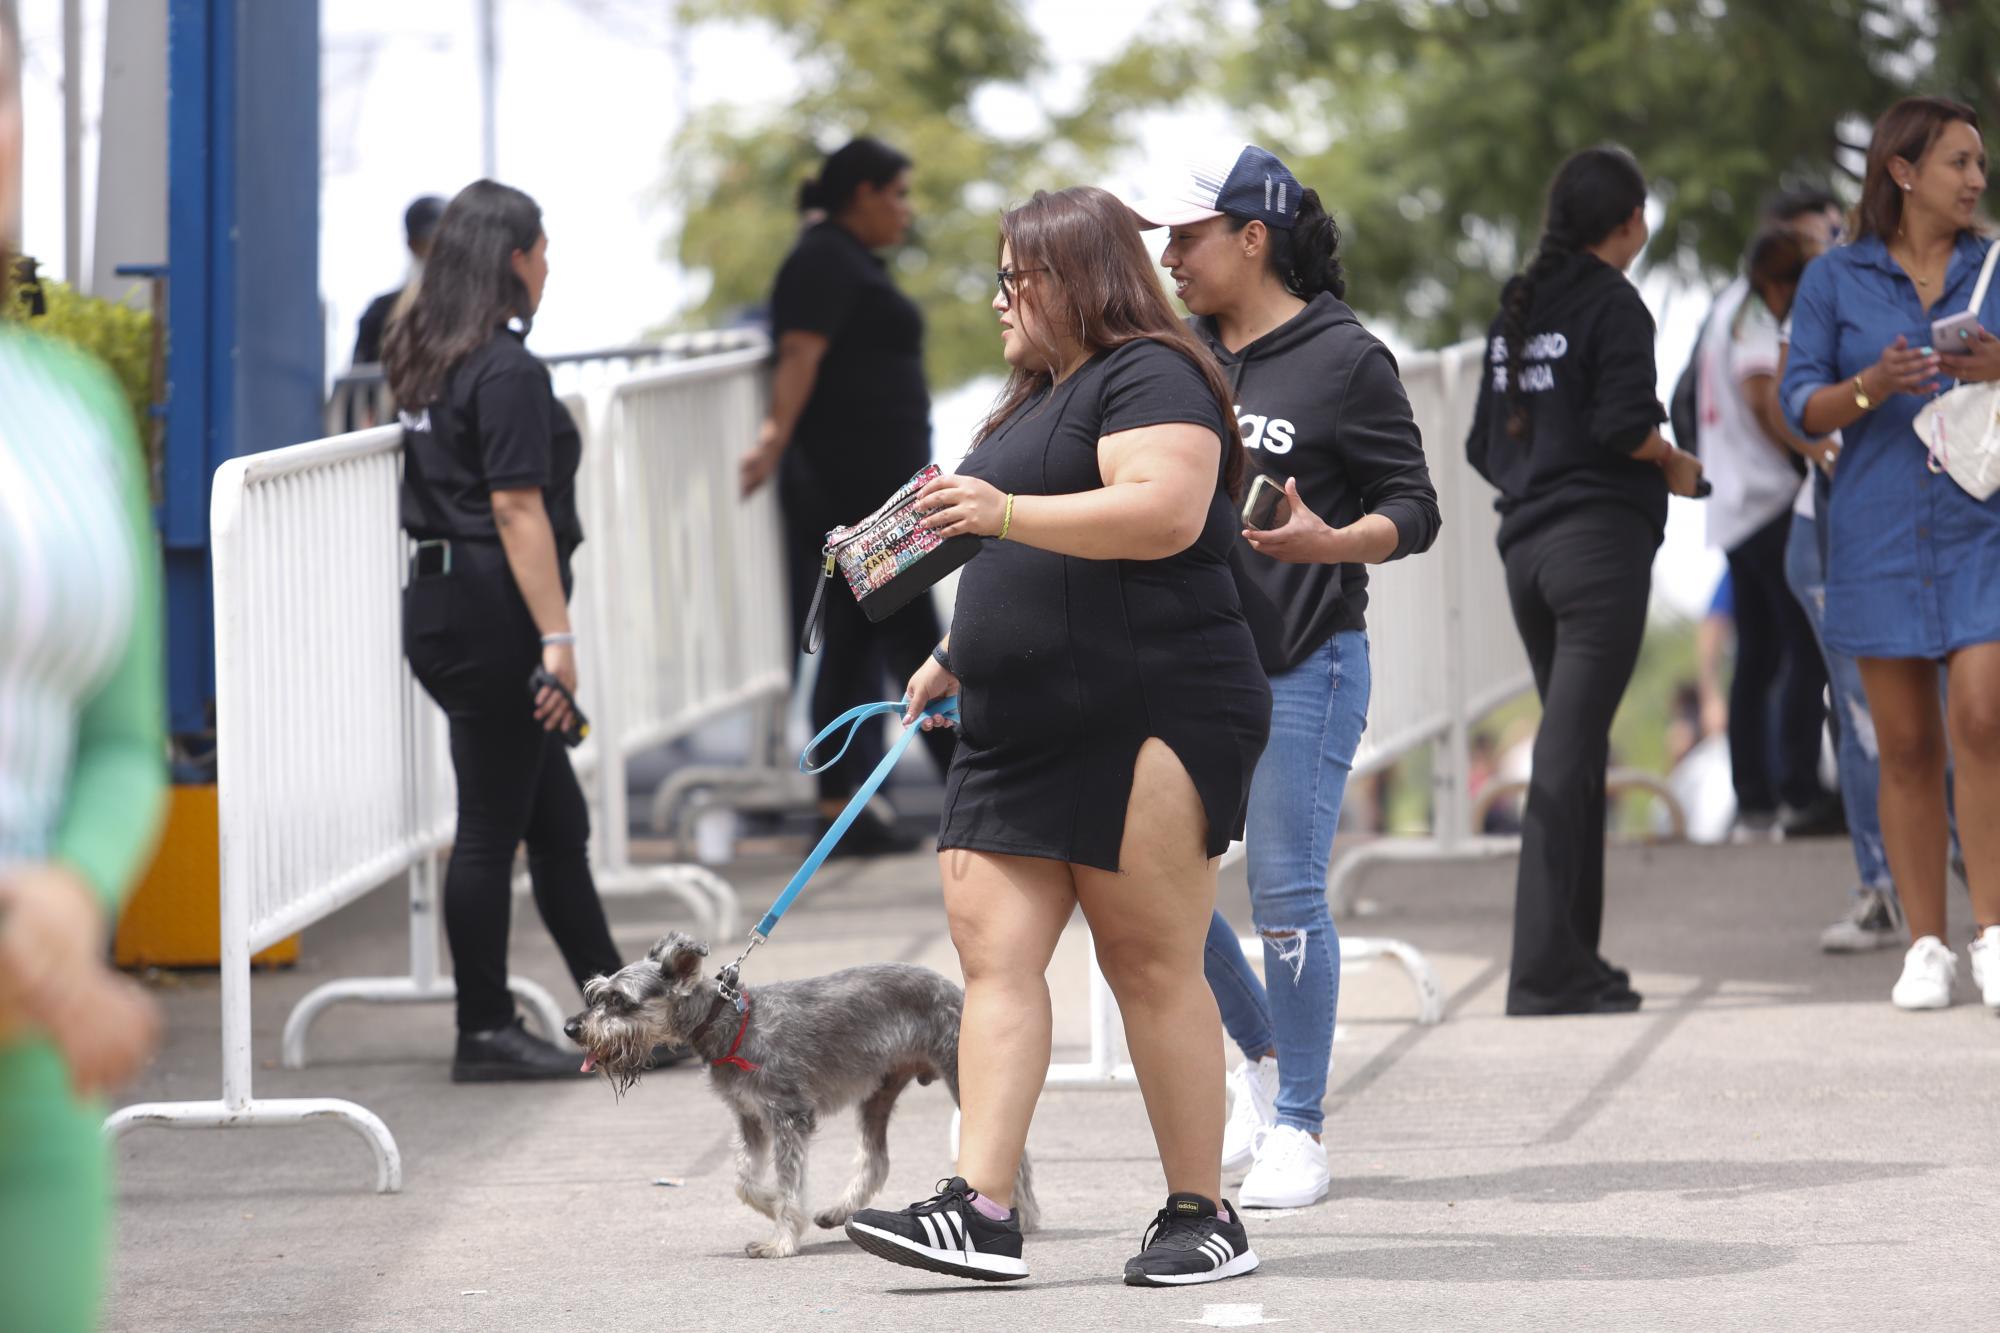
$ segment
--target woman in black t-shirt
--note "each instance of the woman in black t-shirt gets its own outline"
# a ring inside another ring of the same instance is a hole
[[[1202,979],[1204,941],[1216,894],[1214,860],[1241,830],[1250,778],[1264,744],[1272,704],[1228,561],[1240,527],[1232,498],[1245,464],[1222,372],[1171,312],[1128,211],[1101,189],[1041,193],[1003,218],[997,310],[1012,378],[959,471],[920,493],[934,531],[997,538],[961,575],[951,636],[908,682],[908,723],[934,698],[960,696],[962,715],[939,840],[945,903],[966,982],[957,1067],[964,1124],[957,1178],[935,1199],[907,1210],[857,1213],[849,1235],[884,1258],[966,1276],[1026,1276],[1007,1206],[1050,1055],[1051,1012],[1044,972],[1067,920],[1080,904],[1121,1011],[1171,1196],[1124,1275],[1133,1285],[1196,1283],[1248,1272],[1258,1264],[1239,1220],[1219,1197],[1223,1107],[1222,1034],[1215,1001]]]
[[[1606,780],[1611,722],[1637,660],[1645,626],[1652,560],[1663,536],[1668,491],[1692,496],[1700,480],[1700,463],[1661,437],[1653,320],[1624,273],[1646,243],[1646,184],[1635,160],[1618,149],[1590,149],[1566,160],[1551,185],[1544,233],[1529,268],[1506,285],[1466,449],[1471,464],[1498,489],[1499,543],[1515,620],[1529,657],[1543,708],[1523,823],[1507,1012],[1514,1015],[1629,1012],[1641,1005],[1627,975],[1598,953],[1603,911]]]
[[[830,156],[799,197],[802,213],[823,210],[825,217],[804,230],[777,276],[770,312],[777,353],[770,405],[756,448],[741,462],[744,493],[754,492],[776,472],[785,524],[795,632],[803,632],[828,530],[863,518],[930,460],[929,398],[923,368],[923,319],[918,307],[898,290],[877,250],[901,244],[911,222],[909,158],[870,138],[858,138]],[[920,598],[877,625],[849,597],[824,598],[824,645],[811,704],[815,729],[856,705],[879,700],[907,663],[937,641],[940,627],[931,598]],[[880,731],[867,727],[846,754],[818,776],[822,829],[839,814],[849,796],[883,756]],[[833,853],[852,855],[915,849],[916,840],[899,834],[864,810]],[[941,774],[949,765],[953,744],[950,733],[936,730],[924,738]]]
[[[576,1077],[577,1058],[522,1029],[508,985],[506,961],[514,851],[526,839],[535,902],[577,983],[621,966],[588,865],[586,804],[558,732],[569,722],[570,708],[557,690],[528,691],[538,665],[573,692],[578,678],[568,606],[571,555],[583,539],[574,490],[582,443],[575,422],[553,393],[548,373],[508,324],[533,320],[549,270],[539,208],[527,194],[484,180],[461,191],[444,212],[414,301],[388,331],[383,359],[405,426],[402,524],[417,544],[403,598],[404,649],[413,673],[448,716],[459,816],[444,886],[445,923],[456,976],[458,1035],[454,1082]]]

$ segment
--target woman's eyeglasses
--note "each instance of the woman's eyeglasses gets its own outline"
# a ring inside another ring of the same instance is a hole
[[[1011,308],[1015,300],[1018,277],[1024,274],[1047,271],[1046,268],[1000,269],[995,272],[1001,298],[1004,304]]]

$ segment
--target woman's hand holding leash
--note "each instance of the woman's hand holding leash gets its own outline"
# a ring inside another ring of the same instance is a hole
[[[925,707],[935,700],[959,695],[962,687],[958,677],[933,658],[928,657],[906,686],[902,724],[905,728],[921,717]],[[953,722],[947,717],[923,717],[921,723],[922,730],[953,726]]]

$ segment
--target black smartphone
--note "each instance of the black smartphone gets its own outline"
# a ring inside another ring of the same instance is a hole
[[[1261,473],[1255,477],[1247,494],[1242,510],[1242,516],[1247,526],[1260,530],[1269,530],[1284,526],[1290,520],[1289,504],[1284,485]]]
[[[577,705],[574,697],[558,678],[541,666],[537,666],[531,677],[528,685],[531,704],[544,688],[556,691],[568,705],[571,714],[568,723],[558,732],[567,747],[574,748],[589,736],[590,728],[589,721]]]

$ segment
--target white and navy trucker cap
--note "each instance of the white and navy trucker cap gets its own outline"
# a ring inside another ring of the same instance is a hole
[[[1146,191],[1141,197],[1127,197],[1124,201],[1146,228],[1184,226],[1226,214],[1244,220],[1259,220],[1271,227],[1290,231],[1296,221],[1303,190],[1296,178],[1274,154],[1254,145],[1245,145],[1234,156],[1187,163],[1180,172]]]

